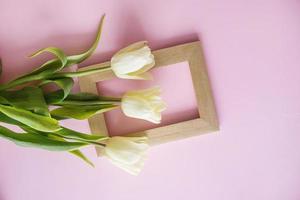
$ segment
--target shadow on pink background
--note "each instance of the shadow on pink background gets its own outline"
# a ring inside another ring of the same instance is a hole
[[[6,140],[0,139],[0,200],[42,200],[65,199],[80,200],[84,199],[133,200],[167,199],[244,200],[296,200],[300,198],[300,91],[299,87],[300,83],[300,2],[296,0],[240,0],[223,1],[213,0],[160,1],[108,0],[54,0],[48,1],[26,0],[22,1],[10,0],[1,0],[0,9],[0,55],[4,66],[1,83],[26,72],[43,62],[47,55],[32,60],[25,57],[38,49],[48,46],[57,46],[62,48],[69,54],[79,52],[87,48],[92,41],[101,15],[105,12],[107,16],[101,43],[94,56],[79,67],[107,60],[117,49],[139,40],[148,40],[153,49],[157,49],[200,39],[203,45],[209,74],[221,127],[218,133],[205,135],[158,146],[151,149],[144,169],[138,177],[131,176],[113,166],[103,158],[96,158],[94,148],[86,148],[85,152],[94,162],[97,168],[91,168],[78,159],[66,153],[47,152],[42,150],[18,147]],[[64,125],[83,131],[89,132],[88,122],[71,120],[64,122]]]

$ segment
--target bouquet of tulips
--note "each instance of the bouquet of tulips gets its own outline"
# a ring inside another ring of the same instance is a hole
[[[82,159],[93,166],[93,164],[80,150],[80,148],[91,145],[99,146],[103,148],[103,155],[111,161],[112,163],[130,173],[135,175],[139,173],[144,163],[145,152],[148,148],[147,137],[123,137],[119,136],[113,137],[99,136],[102,134],[92,135],[79,132],[60,125],[58,121],[66,119],[75,119],[82,120],[87,119],[95,114],[109,111],[113,109],[121,109],[126,116],[146,120],[155,123],[160,123],[161,119],[161,112],[165,109],[165,105],[160,96],[160,89],[156,87],[144,90],[126,92],[122,97],[112,97],[100,96],[88,93],[70,93],[74,83],[73,78],[83,76],[108,70],[112,70],[118,78],[129,79],[150,79],[151,75],[147,71],[151,69],[155,64],[154,57],[150,49],[145,41],[135,43],[117,52],[111,59],[110,66],[90,70],[73,72],[68,72],[63,69],[79,63],[86,59],[93,53],[97,46],[100,39],[104,19],[104,15],[101,19],[95,41],[89,49],[81,54],[68,56],[61,49],[54,47],[50,47],[42,49],[30,56],[33,57],[45,52],[50,52],[56,57],[46,62],[36,69],[7,83],[0,84],[0,121],[2,125],[7,124],[16,125],[24,131],[18,133],[4,126],[0,126],[0,137],[7,139],[18,145],[29,147],[34,147],[54,151],[66,151]],[[57,89],[53,91],[46,91],[45,86],[49,84],[55,84]]]

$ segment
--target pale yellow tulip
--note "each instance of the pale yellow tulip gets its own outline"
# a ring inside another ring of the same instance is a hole
[[[110,160],[113,164],[122,169],[133,175],[138,175],[140,172],[144,164],[145,158],[145,153],[149,146],[147,143],[148,138],[146,137],[128,137],[114,136],[116,137],[112,137],[107,140],[106,145],[103,151],[103,155]]]
[[[124,48],[119,51],[112,57],[111,62],[111,68],[117,77],[125,79],[151,79],[152,77],[150,73],[148,72],[155,64],[154,56],[153,55],[146,41],[141,41],[132,44],[125,48]]]
[[[121,108],[123,112],[126,116],[135,118],[142,119],[149,121],[153,123],[160,123],[161,121],[161,112],[166,109],[166,105],[162,99],[161,100],[160,94],[161,92],[159,87],[155,87],[148,89],[144,90],[140,90],[130,91],[126,93],[125,94],[122,98],[121,104]]]

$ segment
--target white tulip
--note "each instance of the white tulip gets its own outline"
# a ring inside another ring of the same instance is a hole
[[[138,175],[142,168],[144,164],[145,158],[145,151],[150,147],[147,143],[148,138],[146,137],[128,137],[114,136],[116,137],[109,138],[106,143],[106,145],[103,151],[103,155],[109,159],[113,164],[133,175]]]
[[[150,70],[153,66],[154,68],[155,62],[154,57],[146,41],[141,41],[132,44],[127,47],[122,49],[119,51],[112,57],[111,62],[111,68],[117,77],[127,79],[150,79],[152,78],[151,74],[146,71]]]
[[[126,116],[141,119],[143,119],[157,124],[161,122],[161,112],[166,109],[166,106],[162,99],[161,100],[160,94],[161,92],[159,87],[149,88],[151,89],[142,90],[130,91],[126,93],[125,94],[122,98],[121,104],[121,108],[123,112]]]

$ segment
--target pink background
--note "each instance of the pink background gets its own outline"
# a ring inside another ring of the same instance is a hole
[[[51,45],[62,47],[68,53],[75,53],[88,47],[92,40],[101,14],[105,12],[107,16],[102,42],[93,58],[80,66],[104,61],[117,49],[132,42],[144,39],[148,40],[154,49],[200,39],[203,44],[210,78],[222,130],[215,134],[211,134],[162,145],[151,149],[144,169],[138,177],[129,175],[118,169],[105,160],[96,158],[94,148],[85,149],[97,166],[94,170],[76,158],[64,153],[57,153],[18,147],[5,140],[0,139],[0,199],[5,200],[102,199],[144,200],[157,199],[170,199],[247,200],[259,199],[264,200],[300,200],[300,88],[300,2],[296,0],[231,0],[225,1],[205,0],[163,0],[140,1],[126,0],[70,0],[66,1],[58,0],[45,1],[37,0],[0,0],[0,53],[4,66],[4,74],[1,78],[2,83],[28,70],[41,62],[44,58],[28,59],[24,57],[37,49]],[[89,131],[87,122],[67,121],[66,124],[82,131]]]

